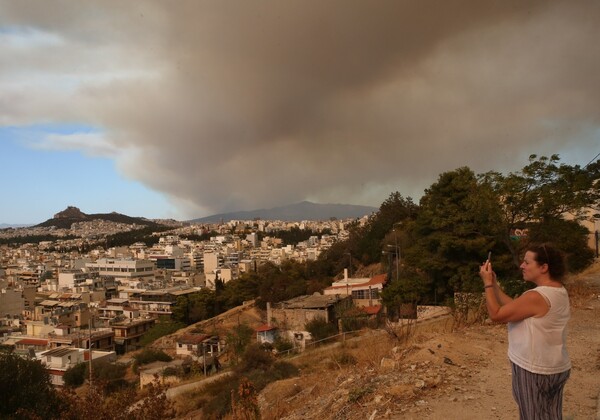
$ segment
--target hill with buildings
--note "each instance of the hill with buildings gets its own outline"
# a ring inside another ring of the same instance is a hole
[[[34,226],[35,227],[55,227],[61,229],[70,229],[73,223],[90,221],[101,220],[132,225],[134,224],[144,226],[156,227],[158,224],[150,220],[140,217],[133,217],[114,212],[110,213],[106,213],[88,214],[81,212],[79,208],[71,206],[69,206],[64,210],[55,214],[53,218],[49,219],[44,222]]]
[[[266,209],[251,210],[217,214],[187,221],[191,223],[216,223],[221,221],[226,222],[233,220],[250,220],[257,219],[270,220],[293,221],[311,220],[315,221],[322,220],[328,220],[332,218],[340,219],[355,218],[359,218],[377,211],[376,207],[358,205],[340,204],[322,204],[305,201],[299,203]]]

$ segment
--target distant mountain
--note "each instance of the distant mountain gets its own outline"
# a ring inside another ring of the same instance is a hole
[[[340,204],[319,204],[306,201],[295,204],[267,209],[217,214],[201,218],[190,220],[187,222],[194,223],[216,223],[222,221],[226,222],[232,220],[251,220],[255,219],[272,220],[292,221],[313,220],[328,220],[331,218],[343,219],[352,218],[359,218],[377,211],[378,208],[367,206]]]
[[[103,214],[86,214],[80,211],[77,207],[69,206],[64,210],[54,215],[53,219],[49,219],[44,222],[34,226],[35,227],[50,227],[54,226],[58,228],[66,229],[70,229],[72,224],[76,222],[99,220],[104,220],[118,223],[142,225],[155,227],[160,225],[145,218],[136,217],[132,217],[121,214],[115,212]]]
[[[31,224],[12,224],[0,223],[0,229],[15,228],[27,227],[33,225]]]

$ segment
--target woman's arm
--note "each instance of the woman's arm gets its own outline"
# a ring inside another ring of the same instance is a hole
[[[526,293],[514,300],[507,296],[500,288],[496,281],[496,277],[492,270],[491,264],[489,261],[480,266],[480,275],[484,283],[487,309],[491,319],[496,322],[516,322],[534,316],[538,317],[546,314],[549,309],[548,302],[538,293]]]
[[[493,286],[491,289],[493,290],[497,301],[499,302],[500,306],[502,306],[508,304],[508,303],[513,301],[513,299],[504,293],[497,281],[495,273],[491,272],[493,273],[493,283],[492,281]]]
[[[533,292],[525,293],[518,298],[502,306],[499,305],[495,297],[489,298],[487,297],[494,292],[488,289],[486,292],[486,303],[489,315],[492,321],[504,323],[520,321],[530,317],[540,317],[544,315],[548,312],[549,308],[548,304],[544,298],[537,292]]]

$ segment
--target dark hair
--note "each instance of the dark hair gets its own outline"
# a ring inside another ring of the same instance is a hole
[[[554,280],[562,282],[565,276],[567,270],[563,253],[552,245],[547,243],[543,243],[541,244],[533,244],[528,247],[527,250],[533,252],[535,256],[534,260],[540,265],[547,263],[550,277]]]

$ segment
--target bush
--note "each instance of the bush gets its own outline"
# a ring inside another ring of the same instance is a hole
[[[273,345],[275,349],[279,352],[284,352],[292,349],[294,346],[292,341],[282,337],[278,337],[274,342]]]
[[[236,370],[241,373],[246,372],[253,370],[266,370],[270,368],[275,360],[272,354],[262,349],[257,345],[257,344],[253,344],[248,346],[241,359],[241,363],[238,365]]]
[[[84,383],[87,369],[86,363],[80,363],[72,367],[68,368],[63,376],[63,380],[66,387],[76,388],[80,386]]]
[[[94,380],[100,383],[106,392],[113,392],[119,389],[124,388],[129,384],[124,379],[127,368],[125,365],[116,364],[104,361],[97,361],[92,363],[92,372]]]
[[[173,360],[172,357],[167,354],[161,350],[149,349],[145,349],[138,354],[133,356],[134,360],[140,365],[147,364],[151,363],[155,361],[163,361],[168,362]]]
[[[179,369],[172,367],[168,366],[170,367],[166,367],[162,372],[162,376],[164,377],[171,376],[181,376],[180,373]]]
[[[298,369],[293,365],[287,362],[281,361],[276,361],[272,355],[260,349],[259,345],[250,345],[242,357],[242,361],[238,366],[233,376],[212,382],[205,386],[206,393],[209,398],[203,406],[203,418],[211,419],[216,418],[222,418],[228,414],[231,410],[231,395],[238,390],[242,381],[251,385],[256,392],[259,392],[272,382],[298,375]]]
[[[167,354],[161,350],[157,350],[149,348],[143,350],[139,353],[133,356],[134,361],[133,368],[133,372],[137,373],[139,366],[151,363],[155,361],[163,361],[168,362],[173,360],[172,357]]]
[[[321,318],[316,318],[309,322],[305,325],[305,329],[309,332],[314,340],[317,341],[336,335],[338,332],[336,326],[332,324],[327,322]]]

